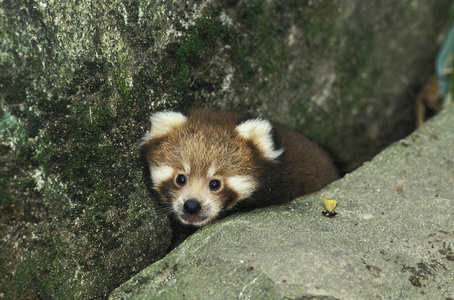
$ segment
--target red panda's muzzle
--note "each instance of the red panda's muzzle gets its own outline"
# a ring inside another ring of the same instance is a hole
[[[201,207],[200,202],[194,199],[187,199],[189,200],[185,201],[184,206],[183,204],[184,213],[187,213],[191,215],[195,215],[199,213],[201,211]]]
[[[192,225],[199,226],[198,224],[201,224],[205,222],[207,218],[195,215],[180,215],[181,219],[182,219],[187,222],[187,223]]]
[[[195,199],[190,199],[186,200],[183,206],[183,211],[181,215],[180,213],[180,218],[188,223],[192,225],[196,225],[203,223],[207,220],[207,216],[201,216],[200,213],[202,209],[200,202]]]

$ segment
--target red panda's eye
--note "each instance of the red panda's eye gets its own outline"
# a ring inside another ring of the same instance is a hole
[[[179,186],[183,186],[185,185],[187,180],[185,175],[181,174],[179,174],[176,178],[176,182]]]
[[[212,191],[217,191],[221,187],[221,183],[220,180],[214,179],[209,182],[209,186]]]

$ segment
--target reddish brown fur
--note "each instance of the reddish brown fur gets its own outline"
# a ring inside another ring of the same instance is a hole
[[[339,178],[336,168],[327,154],[315,143],[311,141],[303,135],[287,130],[280,129],[276,134],[279,144],[285,149],[282,158],[282,164],[286,171],[288,178],[292,179],[293,184],[299,195],[303,195],[317,191],[333,181]]]
[[[195,176],[206,177],[206,173],[213,161],[216,161],[217,173],[226,177],[241,174],[248,174],[255,177],[259,177],[257,164],[260,160],[258,152],[249,142],[239,138],[235,130],[237,123],[237,116],[226,112],[221,113],[204,110],[198,110],[191,113],[187,123],[164,137],[145,141],[141,148],[141,152],[149,166],[152,167],[164,162],[177,170],[184,170],[184,163],[189,163],[191,167],[191,173]],[[173,177],[157,189],[162,194],[166,194],[165,200],[170,201],[172,189],[176,188]],[[237,200],[234,192],[230,188],[223,191],[224,206],[229,206]]]
[[[163,163],[170,166],[179,172],[185,169],[185,163],[190,165],[192,177],[207,178],[207,171],[215,160],[216,174],[224,179],[236,175],[250,175],[258,182],[258,187],[252,195],[246,199],[238,199],[237,193],[230,187],[224,184],[220,190],[216,192],[222,209],[220,214],[224,214],[228,211],[234,211],[259,207],[281,203],[302,195],[317,191],[338,178],[337,171],[327,154],[305,136],[279,127],[273,129],[275,151],[283,147],[284,151],[275,161],[264,157],[253,141],[240,137],[236,129],[241,120],[237,115],[225,112],[216,112],[208,110],[198,110],[190,113],[186,122],[176,129],[162,136],[145,140],[141,147],[141,155],[148,168],[152,169]],[[174,175],[154,188],[160,193],[162,200],[171,203],[175,197],[175,193],[180,187],[176,184]]]

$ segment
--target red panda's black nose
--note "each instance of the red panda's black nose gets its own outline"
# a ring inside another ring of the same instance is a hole
[[[190,199],[185,202],[183,207],[185,212],[186,212],[191,215],[195,215],[196,214],[201,210],[201,206],[199,202],[197,200],[193,199]]]

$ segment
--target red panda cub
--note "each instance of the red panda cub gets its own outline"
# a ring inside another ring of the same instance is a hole
[[[313,142],[301,134],[275,127],[269,121],[258,118],[252,119],[243,119],[236,114],[209,110],[194,110],[187,115],[177,112],[157,112],[151,116],[151,129],[146,134],[140,147],[141,156],[146,168],[145,174],[150,180],[151,188],[159,194],[160,202],[169,213],[174,226],[174,247],[197,228],[205,225],[231,212],[282,203],[302,195],[317,191],[338,178],[336,169],[329,157]]]

